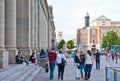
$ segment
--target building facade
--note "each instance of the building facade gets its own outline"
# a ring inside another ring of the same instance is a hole
[[[115,31],[119,37],[120,35],[120,21],[112,21],[112,20],[108,18],[103,15],[99,17],[94,20],[90,23],[90,26],[86,26],[80,29],[77,30],[80,30],[76,33],[78,33],[77,36],[77,44],[82,44],[84,49],[85,50],[90,49],[91,50],[93,48],[100,49],[102,46],[102,39],[105,35],[106,37],[107,32],[111,31]]]
[[[10,63],[15,63],[15,57],[18,51],[23,51],[24,54],[26,58],[30,58],[29,57],[33,50],[34,51],[40,51],[40,49],[47,49],[52,46],[51,42],[52,40],[56,39],[54,22],[53,19],[52,7],[49,7],[47,1],[48,0],[0,0],[0,59],[3,59],[1,60],[0,61],[0,67],[2,67],[6,66]],[[52,30],[52,34],[51,32]],[[53,34],[54,32],[54,36]]]
[[[58,44],[63,38],[63,32],[59,31],[58,34]]]

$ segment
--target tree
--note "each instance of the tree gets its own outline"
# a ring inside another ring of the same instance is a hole
[[[69,40],[67,43],[67,48],[70,49],[74,48],[75,47],[74,44],[73,40]]]
[[[58,45],[58,49],[64,48],[63,47],[64,43],[65,45],[65,40],[63,38]]]
[[[110,48],[111,45],[118,45],[119,41],[118,43],[118,36],[116,32],[112,31],[109,32],[108,31],[106,36],[102,38],[103,43],[102,44],[103,48],[108,47]]]

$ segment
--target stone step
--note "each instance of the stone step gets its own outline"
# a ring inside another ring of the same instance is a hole
[[[35,67],[32,65],[28,66],[24,65],[20,65],[25,67],[19,67],[13,70],[13,74],[12,72],[11,74],[7,76],[2,80],[0,81],[15,81],[18,77],[22,75],[29,70],[31,70],[31,68]]]
[[[0,73],[9,69],[15,67],[19,65],[17,64],[9,64],[9,65],[3,68],[0,68]]]
[[[30,75],[36,71],[38,67],[36,66],[34,66],[34,67],[29,70],[28,70],[20,76],[15,80],[13,81],[23,81],[29,77]]]
[[[27,79],[23,81],[33,81],[33,80],[40,71],[42,68],[43,67],[38,67],[33,73],[26,78]]]
[[[9,68],[5,69],[4,71],[4,68],[2,72],[0,72],[0,81],[4,79],[14,73],[21,68],[22,68],[26,65],[16,65],[16,66]]]

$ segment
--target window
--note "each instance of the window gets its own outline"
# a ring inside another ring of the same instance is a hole
[[[105,21],[103,21],[102,26],[105,26]]]
[[[93,38],[93,43],[95,43],[95,40]]]

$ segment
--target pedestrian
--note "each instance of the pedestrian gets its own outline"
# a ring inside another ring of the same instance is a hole
[[[60,49],[58,54],[57,55],[56,63],[58,67],[58,80],[60,77],[62,81],[63,79],[64,72],[65,64],[66,62],[67,64],[66,59],[66,58],[62,51],[62,49]],[[65,59],[65,63],[62,63],[62,58]]]
[[[96,70],[100,70],[100,63],[101,55],[98,49],[97,48],[97,52],[95,54],[96,68]]]
[[[80,57],[79,56],[80,54],[78,49],[76,49],[75,58],[74,57],[75,65],[75,76],[77,80],[80,79],[80,75],[79,77],[80,71],[80,66],[79,68],[80,64]]]
[[[33,62],[36,66],[37,63],[37,60],[35,52],[32,52],[32,55],[30,56],[29,61],[31,61],[32,64]]]
[[[111,53],[112,59],[113,62],[114,60],[114,52]]]
[[[45,49],[41,49],[39,56],[39,66],[45,67],[45,65],[47,62],[47,56],[48,54],[46,50]]]
[[[19,51],[17,55],[16,56],[16,63],[18,64],[22,64],[24,62],[27,64],[25,65],[29,65],[29,62],[25,59],[23,54],[22,51]]]
[[[86,80],[90,79],[91,73],[92,68],[93,60],[92,54],[90,50],[87,50],[87,53],[85,57],[85,65],[86,63],[85,68],[85,80]]]
[[[110,61],[111,55],[112,54],[108,51],[106,55],[106,58],[109,63]]]
[[[55,53],[54,48],[52,48],[52,49],[48,54],[49,65],[50,71],[50,75],[49,79],[52,80],[53,80],[55,67],[55,64],[57,56],[56,51]]]
[[[81,78],[85,78],[82,76],[84,76],[85,70],[85,55],[84,51],[81,51],[80,53],[81,65],[81,69],[80,67],[81,72],[80,70],[81,76]]]
[[[116,52],[114,56],[115,58],[115,62],[118,63],[119,53]]]
[[[73,59],[74,60],[75,58],[75,50],[73,50],[71,54],[71,56]],[[75,61],[74,61],[74,65],[75,65]]]

